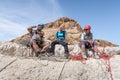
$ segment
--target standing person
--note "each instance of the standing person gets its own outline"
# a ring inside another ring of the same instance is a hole
[[[40,53],[40,48],[47,48],[47,45],[43,44],[45,43],[44,40],[44,32],[41,30],[44,28],[44,24],[38,24],[38,26],[32,26],[28,28],[27,29],[30,34],[30,44],[33,49],[35,53],[35,55],[37,58]],[[36,28],[36,30],[33,30],[33,28]]]
[[[91,47],[94,51],[94,56],[95,58],[99,58],[98,54],[98,50],[96,44],[93,40],[93,34],[91,32],[91,26],[90,25],[86,25],[84,28],[84,33],[82,33],[80,43],[79,45],[82,51],[82,54],[83,58],[87,59],[87,56],[86,49],[90,49]]]
[[[67,34],[66,30],[64,30],[65,25],[63,24],[61,25],[60,25],[59,29],[56,33],[56,40],[51,43],[50,54],[51,52],[54,56],[54,52],[55,46],[56,44],[60,44],[64,47],[65,51],[65,55],[67,59],[69,56],[68,43],[66,43],[66,34]]]

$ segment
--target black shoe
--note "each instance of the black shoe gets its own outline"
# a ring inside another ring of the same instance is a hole
[[[47,52],[44,50],[39,51],[42,53],[43,53]]]
[[[35,57],[38,57],[38,55],[39,54],[35,53]]]
[[[70,59],[71,57],[69,53],[66,53],[65,55],[66,59]]]
[[[35,53],[36,58],[37,57],[41,54],[40,53],[39,51]]]
[[[53,56],[53,53],[47,53],[47,55],[48,57]]]

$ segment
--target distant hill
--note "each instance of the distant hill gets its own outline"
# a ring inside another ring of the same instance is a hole
[[[74,20],[66,17],[62,17],[64,18],[61,18],[53,22],[52,22],[45,24],[45,28],[43,30],[45,33],[45,39],[47,40],[51,40],[52,42],[55,38],[55,34],[61,24],[64,23],[65,25],[65,30],[66,28],[68,35],[67,33],[67,38],[66,38],[68,43],[71,44],[75,44],[79,43],[80,35],[81,35],[83,31],[81,27],[77,22],[77,21]],[[12,40],[10,41],[13,42],[24,44],[27,39],[29,38],[29,34],[27,32],[24,36],[23,34],[22,36]],[[96,43],[97,41],[98,46],[109,46],[113,47],[114,46],[118,46],[118,45],[111,43],[111,42],[99,39],[95,39]]]

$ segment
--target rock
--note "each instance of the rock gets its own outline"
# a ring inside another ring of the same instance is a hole
[[[106,67],[105,64],[107,62],[102,59],[96,59],[90,58],[84,63],[80,61],[65,60],[61,60],[61,61],[57,59],[56,61],[48,60],[42,60],[38,58],[29,56],[33,56],[32,51],[32,50],[25,46],[24,45],[11,42],[0,42],[0,80],[39,80],[99,80],[106,80],[111,79],[110,74],[110,72],[108,72]],[[120,79],[119,75],[120,69],[119,65],[120,61],[119,55],[118,55],[120,52],[120,47],[105,47],[105,52],[108,52],[109,55],[114,54],[114,58],[113,56],[110,60],[111,70],[114,80],[118,80]],[[76,45],[71,45],[67,46],[69,47],[70,54],[75,55],[80,53],[81,51],[78,44],[74,44]],[[62,45],[56,45],[55,48],[55,56],[64,56],[64,49]],[[104,51],[103,50],[103,47],[98,47],[100,52]],[[30,49],[30,53],[29,51]],[[89,51],[88,52],[89,54]]]
[[[20,57],[25,56],[27,57],[30,56],[28,57],[33,56],[33,53],[31,48],[24,46],[23,45],[11,42],[1,42],[0,45],[0,54],[2,54],[12,56],[22,56]]]
[[[64,52],[64,47],[61,45],[56,45],[55,48],[55,56],[64,56],[65,50]]]
[[[0,80],[111,80],[110,74],[107,70],[103,62],[100,61],[102,60],[91,59],[87,60],[85,65],[82,62],[78,61],[72,61],[72,60],[65,62],[54,62],[45,60],[33,59],[28,59],[12,57],[0,55],[0,65],[3,65],[0,67]],[[119,74],[120,70],[120,69],[119,65],[120,61],[119,55],[113,58],[112,57],[110,61],[112,76],[114,80],[119,80],[120,78]],[[12,62],[15,58],[16,60],[13,62]],[[5,69],[4,67],[7,65],[7,66]],[[2,69],[4,70],[1,71],[1,69]]]
[[[22,56],[26,57],[30,57],[34,56],[34,52],[33,51],[30,47],[24,46],[24,45],[11,42],[0,42],[0,54],[8,55],[13,56],[24,57]],[[104,52],[109,55],[115,55],[115,54],[119,55],[120,53],[120,47],[105,47],[105,48]],[[76,45],[68,45],[69,51],[70,54],[73,55],[77,55],[81,53],[81,50],[78,44],[74,44]],[[56,45],[55,50],[55,55],[58,56],[64,56],[64,51],[65,53],[64,48],[62,45]],[[103,50],[103,47],[98,47],[100,54]],[[93,54],[89,51],[88,50],[88,54],[92,55]]]
[[[45,24],[45,28],[43,30],[45,33],[45,37],[44,35],[46,41],[47,40],[51,40],[51,41],[55,40],[55,34],[57,31],[60,25],[64,23],[65,24],[65,28],[67,32],[67,38],[66,36],[67,43],[74,45],[75,44],[79,43],[80,37],[83,31],[81,27],[77,22],[77,21],[74,20],[66,17],[62,17],[64,18],[61,18],[53,22],[52,22]],[[22,35],[22,36],[15,39],[11,40],[11,42],[17,42],[15,43],[25,44],[28,38],[30,37],[28,33],[24,35]],[[99,39],[95,39],[96,43],[97,41],[98,46],[109,46],[114,47],[119,45],[117,45],[112,43],[104,40]]]

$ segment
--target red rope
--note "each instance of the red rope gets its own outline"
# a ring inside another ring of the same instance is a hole
[[[105,47],[103,47],[103,50],[99,56],[101,59],[101,61],[105,66],[110,75],[111,80],[114,80],[113,77],[111,69],[110,60],[113,56],[114,55],[110,56],[112,55],[107,56],[109,55],[105,56],[105,52],[103,51],[105,51]],[[82,57],[81,53],[80,55],[72,55],[71,58],[73,60],[80,60],[84,65],[86,62],[86,60]],[[103,62],[102,60],[103,58]]]
[[[84,65],[86,62],[86,60],[82,57],[81,53],[80,55],[72,55],[71,59],[74,60],[80,60]]]
[[[100,53],[100,58],[104,60],[103,62],[101,59],[101,61],[105,66],[110,75],[111,80],[114,80],[113,77],[111,69],[110,60],[112,56],[113,57],[113,55],[111,56],[110,55],[108,56],[109,55],[105,56],[104,49],[105,51],[105,47],[103,47],[103,50],[101,54]]]

